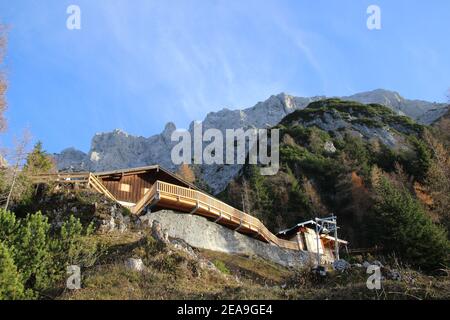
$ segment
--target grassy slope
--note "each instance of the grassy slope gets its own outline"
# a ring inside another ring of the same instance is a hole
[[[83,272],[83,288],[78,291],[64,291],[57,299],[394,299],[408,299],[425,298],[450,299],[450,283],[448,278],[432,278],[403,268],[404,279],[400,282],[388,281],[383,282],[383,290],[375,291],[368,290],[365,284],[367,277],[364,269],[356,269],[346,274],[333,273],[326,279],[317,279],[305,270],[291,270],[255,257],[236,256],[212,251],[196,250],[198,256],[212,261],[218,268],[214,270],[202,268],[196,259],[192,259],[185,252],[158,248],[154,241],[139,234],[130,232],[124,235],[119,234],[96,236],[104,245],[104,251],[96,266]],[[143,272],[136,272],[125,269],[123,261],[130,257],[141,257],[148,268]]]

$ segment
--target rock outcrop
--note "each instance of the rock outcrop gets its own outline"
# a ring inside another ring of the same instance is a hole
[[[203,217],[166,210],[162,210],[140,217],[143,223],[153,227],[154,221],[157,221],[158,229],[165,230],[170,238],[174,238],[181,239],[191,246],[196,248],[205,249],[227,253],[240,254],[251,256],[255,255],[285,266],[303,266],[309,262],[313,258],[308,252],[283,249],[271,244],[260,241],[234,231],[210,221]]]
[[[346,133],[358,136],[369,141],[376,139],[385,145],[391,148],[406,148],[405,139],[404,135],[419,134],[423,126],[416,123],[409,118],[404,116],[400,116],[391,110],[381,105],[375,104],[367,105],[355,102],[351,102],[333,99],[327,99],[312,103],[306,108],[302,110],[297,110],[282,120],[282,124],[289,126],[317,127],[326,132],[332,132],[334,136],[341,137]]]

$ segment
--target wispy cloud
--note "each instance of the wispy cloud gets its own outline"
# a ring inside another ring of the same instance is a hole
[[[225,107],[233,108],[248,107],[269,96],[283,91],[299,95],[345,95],[358,91],[382,87],[392,88],[404,94],[437,100],[450,81],[449,62],[450,44],[443,40],[450,25],[444,18],[450,4],[443,2],[434,7],[407,7],[382,0],[378,2],[383,9],[383,33],[369,33],[365,27],[366,7],[353,1],[266,0],[227,1],[223,0],[132,0],[76,0],[82,11],[82,30],[71,32],[65,28],[66,8],[73,1],[31,0],[0,2],[0,17],[12,25],[8,66],[11,74],[9,94],[11,129],[18,131],[29,122],[36,137],[45,141],[52,152],[71,145],[87,147],[93,132],[110,130],[119,127],[133,134],[148,135],[159,133],[167,121],[173,121],[180,127],[188,127],[190,121],[203,119],[206,113]],[[407,25],[408,20],[427,21],[427,28]],[[45,124],[49,121],[54,124],[50,127]],[[71,115],[70,120],[62,115]],[[80,122],[84,130],[79,131]]]

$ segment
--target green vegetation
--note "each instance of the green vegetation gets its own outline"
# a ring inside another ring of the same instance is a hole
[[[260,177],[257,169],[248,166],[244,167],[243,175],[230,184],[220,197],[234,206],[241,207],[243,193],[253,216],[258,216],[274,233],[315,216],[327,216],[333,213],[337,215],[341,226],[341,237],[349,240],[353,247],[383,247],[386,255],[393,253],[415,267],[426,269],[448,267],[448,238],[441,227],[448,228],[450,201],[449,189],[450,171],[449,155],[445,147],[446,142],[433,137],[445,137],[446,124],[441,122],[439,129],[429,129],[419,125],[407,117],[398,116],[389,109],[376,104],[364,105],[359,103],[329,99],[312,103],[306,109],[297,111],[284,118],[279,126],[282,143],[280,147],[280,161],[281,169],[276,176]],[[337,112],[342,118],[371,127],[388,126],[400,135],[400,142],[394,147],[388,146],[375,139],[369,141],[345,130],[338,132],[326,132],[315,126],[306,128],[301,123],[329,111]],[[403,226],[397,235],[392,222],[394,218]],[[380,197],[379,180],[384,181],[386,195]],[[326,143],[332,143],[336,149],[333,154],[325,150]],[[380,199],[391,202],[380,203]],[[395,239],[399,239],[394,247]]]
[[[213,261],[213,263],[217,269],[221,272],[225,274],[230,274],[230,271],[225,264],[225,263],[220,260],[217,259]]]
[[[0,300],[15,300],[25,298],[23,282],[19,272],[18,271],[13,259],[11,250],[2,242],[0,242]]]
[[[54,162],[50,155],[43,149],[41,142],[37,142],[32,151],[27,155],[25,159],[21,158],[26,154],[25,149],[25,142],[23,142],[16,156],[16,164],[13,166],[4,168],[0,167],[0,198],[8,199],[7,203],[8,207],[7,209],[19,205],[28,205],[33,203],[33,197],[36,193],[36,190],[31,180],[31,177],[36,174],[54,172],[56,169]],[[24,159],[25,162],[22,168],[18,167]]]
[[[398,116],[390,109],[381,105],[375,104],[369,104],[367,105],[352,101],[345,101],[337,99],[327,99],[310,103],[305,109],[296,111],[285,117],[281,123],[285,125],[289,125],[298,120],[308,121],[321,116],[326,112],[333,111],[337,112],[345,118],[349,118],[350,115],[356,116],[363,119],[397,119]]]
[[[387,178],[382,177],[376,188],[377,199],[374,212],[375,216],[375,222],[374,227],[378,241],[384,245],[384,249],[388,252],[393,252],[411,265],[428,269],[443,267],[448,265],[450,246],[446,233],[442,227],[435,225],[427,215],[418,200],[413,198],[411,194],[403,187],[395,187]]]
[[[68,265],[75,264],[83,267],[92,266],[97,248],[92,238],[86,239],[92,235],[92,226],[84,228],[79,221],[73,217],[69,217],[58,230],[52,230],[51,225],[46,217],[39,212],[27,215],[25,219],[17,219],[14,213],[0,209],[0,261],[2,277],[0,289],[0,299],[25,298],[38,298],[46,295],[48,291],[56,286],[64,277]]]
[[[322,118],[325,113],[334,113],[350,123],[362,125],[373,128],[381,128],[385,126],[392,126],[395,130],[400,131],[404,134],[419,134],[423,132],[423,126],[416,123],[408,117],[398,115],[388,108],[384,106],[376,104],[364,104],[352,101],[345,101],[337,99],[328,99],[310,103],[305,109],[295,111],[284,118],[280,123],[285,126],[291,126],[296,123],[303,123]]]

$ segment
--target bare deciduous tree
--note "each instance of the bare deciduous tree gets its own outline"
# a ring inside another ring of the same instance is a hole
[[[309,199],[315,214],[321,217],[327,216],[329,214],[329,210],[327,208],[323,203],[319,192],[314,184],[309,179],[305,178],[304,178],[302,182],[305,193]]]
[[[7,187],[4,194],[0,196],[0,201],[4,203],[4,207],[6,211],[10,204],[12,199],[15,192],[21,193],[20,188],[17,188],[17,182],[20,172],[21,167],[26,159],[28,152],[29,143],[31,139],[31,135],[29,130],[24,130],[23,136],[15,141],[15,147],[11,156],[11,160],[13,164],[11,167],[6,169],[6,173],[5,177]]]
[[[450,151],[444,146],[442,142],[437,139],[427,130],[425,133],[425,140],[432,151],[434,156],[428,172],[426,181],[428,186],[428,190],[433,200],[433,204],[431,209],[432,213],[436,214],[443,223],[447,225],[448,230],[450,230]]]
[[[5,130],[6,126],[6,121],[4,117],[4,113],[6,109],[6,100],[5,96],[7,85],[6,78],[2,69],[6,48],[6,27],[0,24],[0,132]]]
[[[194,172],[191,167],[187,164],[182,164],[179,169],[178,171],[178,175],[185,180],[190,183],[195,183],[196,179]]]

